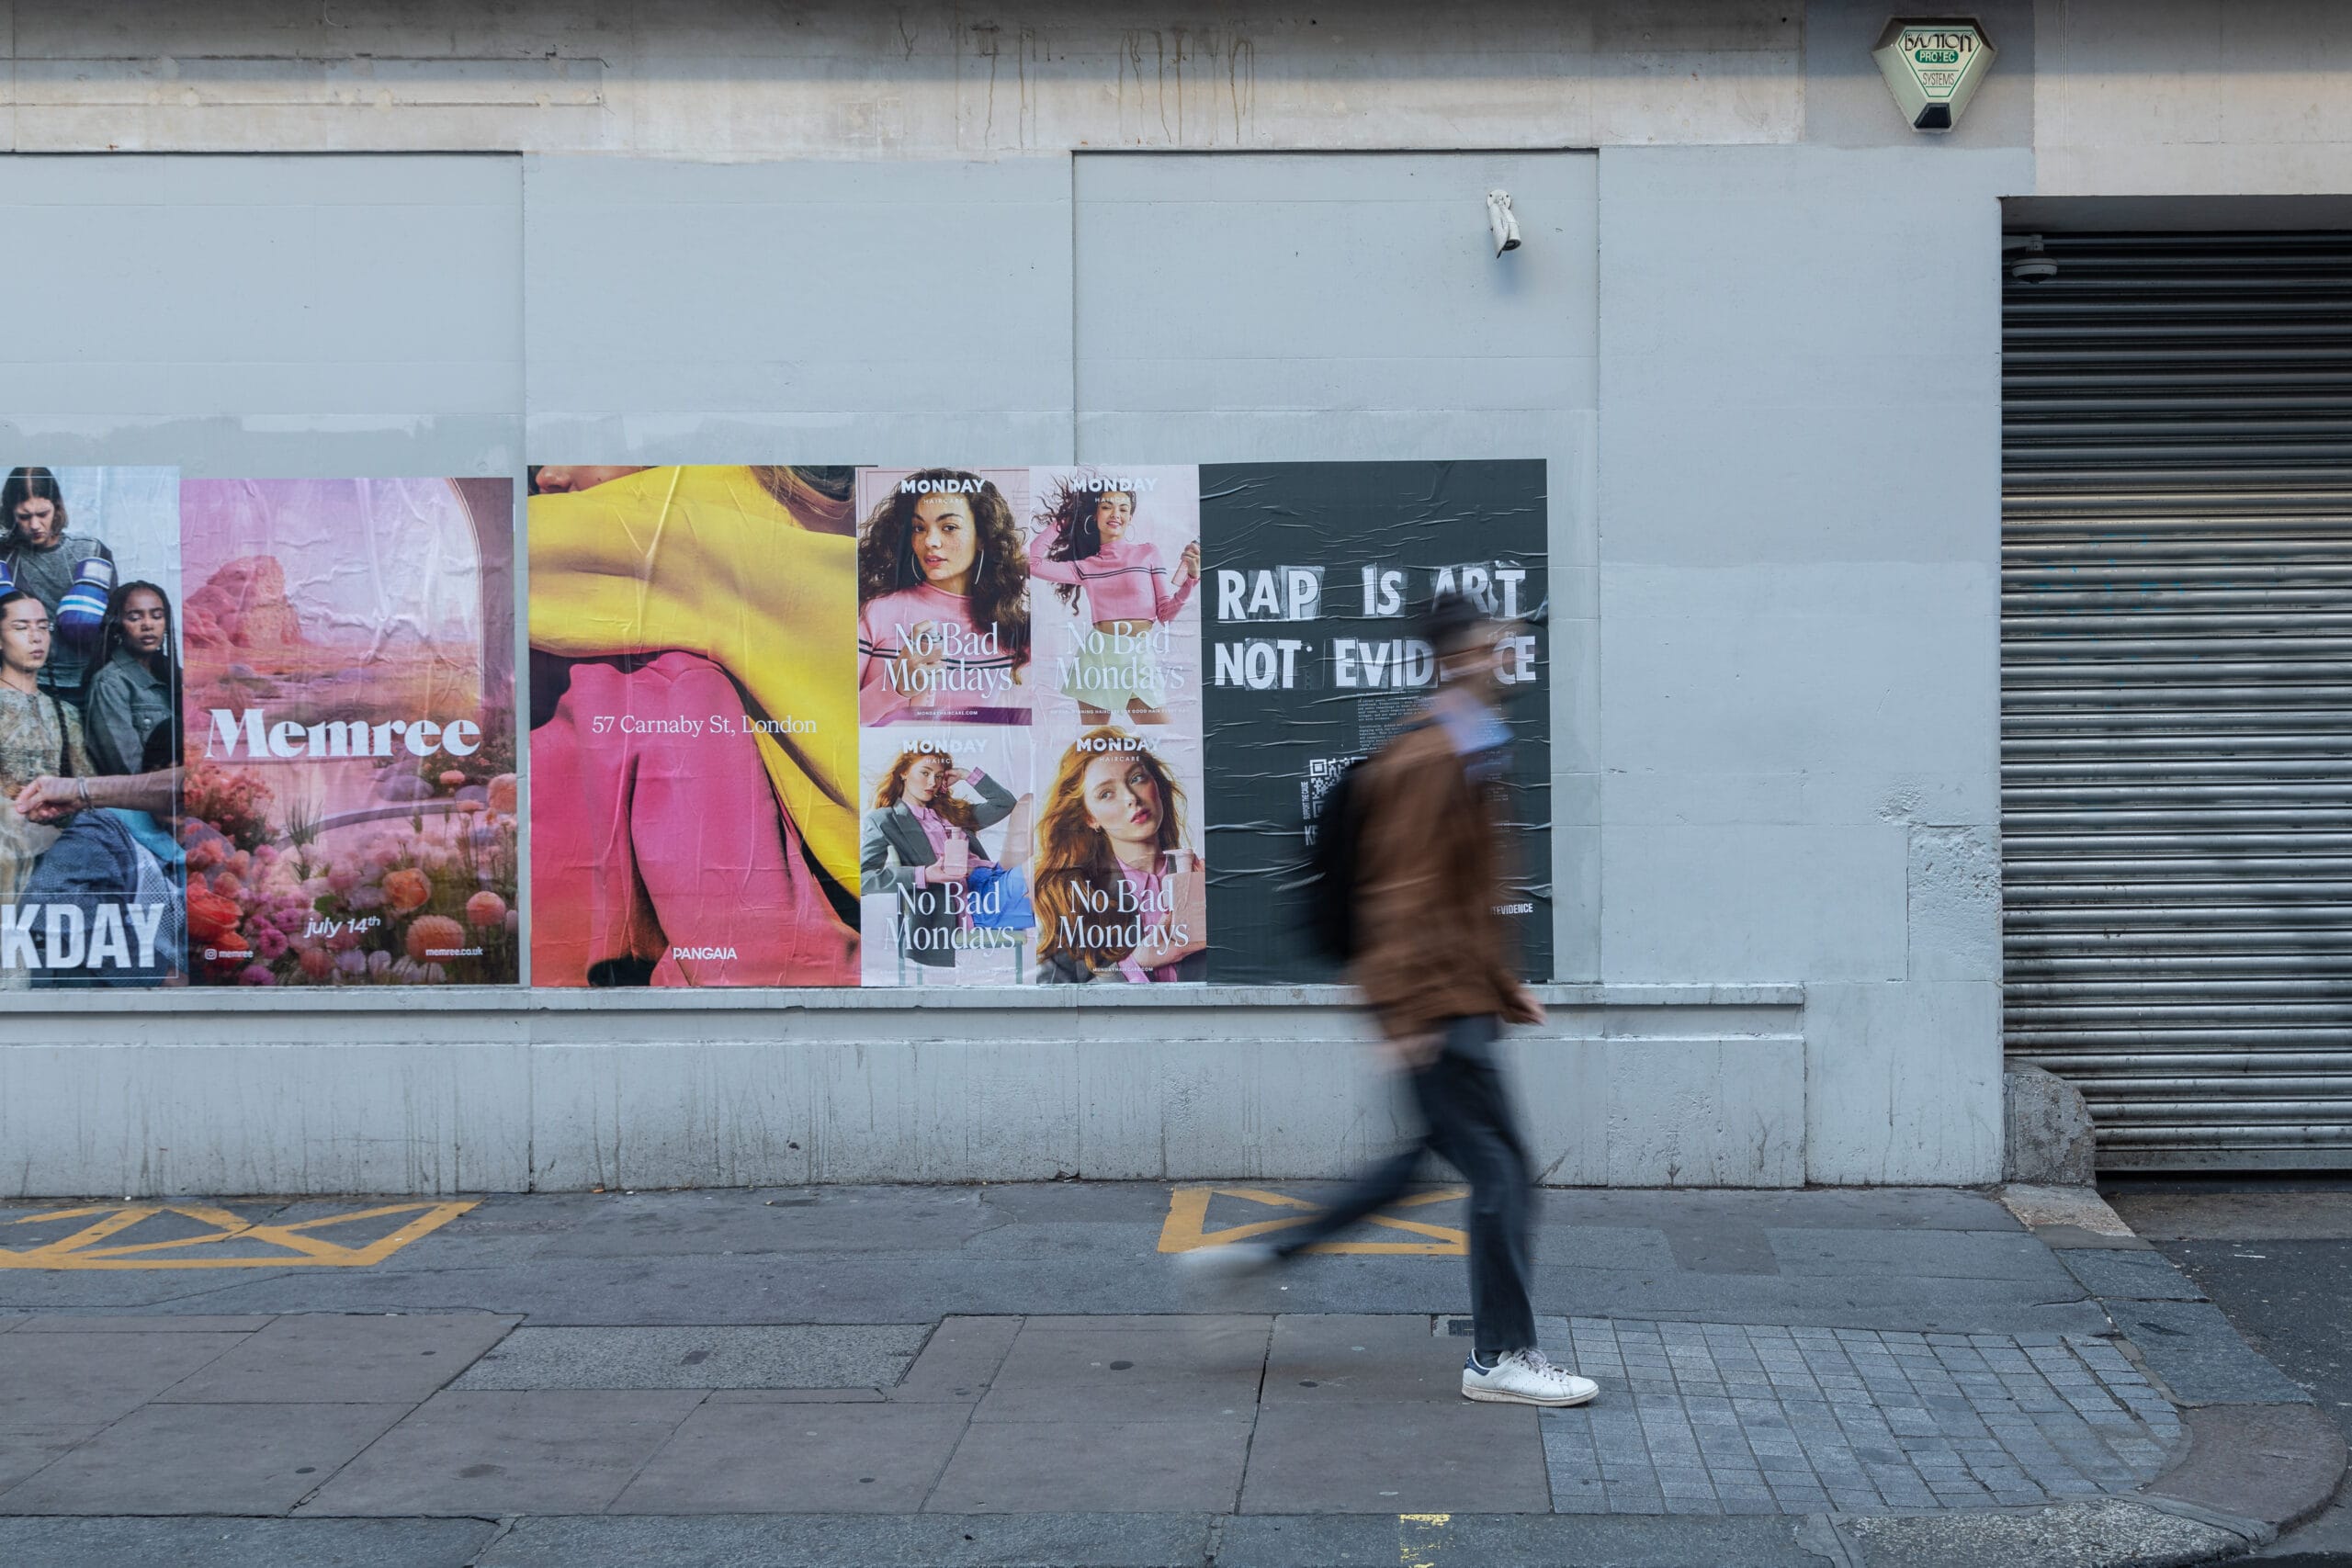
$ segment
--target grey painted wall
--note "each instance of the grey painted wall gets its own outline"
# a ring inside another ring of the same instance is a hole
[[[18,450],[51,461],[177,462],[193,473],[506,471],[542,460],[1003,460],[1544,456],[1554,471],[1555,861],[1562,977],[1597,982],[1801,985],[1761,1036],[1713,1000],[1675,1014],[1668,1046],[1568,1018],[1527,1061],[1545,1117],[1565,1118],[1555,1179],[1760,1182],[1992,1179],[1998,1168],[1996,699],[1998,197],[2031,188],[2023,151],[1908,144],[1889,148],[1656,148],[1592,153],[1089,156],[978,164],[682,165],[562,158],[0,160],[0,209],[54,236],[0,263],[20,296],[56,303],[12,344],[0,418]],[[1278,993],[1219,996],[1135,1055],[1130,1007],[896,1010],[851,994],[790,998],[792,1021],[719,999],[673,1011],[605,997],[605,1024],[533,1022],[572,1011],[436,998],[430,1028],[410,1012],[288,1012],[294,1036],[225,1055],[210,1013],[161,996],[120,1015],[64,1010],[9,1029],[0,1053],[21,1191],[142,1180],[141,1148],[175,1149],[174,1185],[571,1183],[638,1148],[635,1180],[1048,1174],[1077,1148],[1090,1174],[1336,1174],[1374,1134],[1346,1015]],[[1498,260],[1487,243],[1482,192],[1512,189],[1528,244]],[[772,1146],[778,1125],[820,1134],[826,1159],[799,1168]],[[562,1157],[460,1157],[545,1131]],[[368,1149],[405,1126],[413,1146],[397,1169]],[[444,1140],[439,1117],[499,1131]]]
[[[13,303],[0,347],[0,431],[15,462],[175,464],[192,476],[377,476],[500,474],[520,468],[522,383],[521,189],[519,161],[497,156],[0,157],[0,213],[16,241],[0,251],[0,293]]]
[[[1601,1034],[1602,1079],[1567,1074],[1543,1087],[1614,1106],[1599,1140],[1665,1113],[1705,1122],[1717,1154],[1566,1164],[1586,1179],[1989,1180],[1998,1168],[1996,767],[1997,197],[2035,193],[2342,192],[2352,156],[2341,55],[2352,10],[2187,0],[1984,0],[2000,62],[1956,136],[1904,131],[1866,58],[1883,14],[1852,0],[1580,6],[1380,3],[1324,18],[1219,8],[1205,26],[1137,5],[1035,0],[978,18],[950,6],[694,0],[665,7],[349,4],[329,19],[268,5],[17,3],[0,143],[17,153],[232,151],[248,157],[0,157],[1,282],[17,306],[0,353],[0,429],[20,460],[175,462],[192,474],[510,472],[534,458],[899,460],[945,447],[979,458],[1541,454],[1556,493],[1555,846],[1563,975],[1580,978],[1803,982],[1803,1029],[1695,1077]],[[427,1080],[503,1128],[529,1126],[530,1074],[491,1069],[528,1033],[517,1013],[478,1010],[421,1032],[401,1013],[315,1014],[246,1061],[165,1054],[218,1028],[156,998],[111,1022],[71,1011],[0,1019],[0,1146],[38,1150],[8,1177],[23,1191],[136,1179],[140,1138],[181,1151],[187,1184],[446,1181]],[[887,1070],[831,1043],[809,1078],[749,1022],[718,1035],[630,1011],[636,1063],[594,1107],[599,1131],[692,1152],[651,1168],[691,1175],[763,1169],[760,1138],[695,1098],[820,1118],[843,1170],[1037,1168],[1091,1115],[1133,1167],[1180,1122],[1198,1161],[1247,1160],[1200,1129],[1263,1126],[1268,1103],[1361,1104],[1348,1052],[1307,1053],[1245,1085],[1224,1067],[1293,1027],[1289,998],[1201,1009],[1148,1075],[1091,1079],[1120,1114],[1065,1100],[1022,1150],[975,1138],[969,1103],[1016,1108],[1070,1072],[1017,1011],[959,1014],[955,1074]],[[1529,249],[1499,264],[1484,253],[1475,191],[1499,180],[1518,193]],[[1747,1165],[1719,1152],[1748,1105],[1773,1132]],[[1352,1144],[1320,1134],[1297,1144],[1295,1169],[1334,1168]],[[860,1093],[895,1095],[888,1126],[833,1113]],[[982,367],[944,387],[907,372],[942,359]],[[405,1140],[419,1175],[383,1165],[374,1139]],[[543,1179],[502,1155],[498,1181]]]
[[[2024,152],[1906,148],[1604,151],[1600,158],[1600,975],[1612,981],[1694,974],[1789,976],[1807,986],[1807,1174],[1823,1182],[1995,1180],[2000,1164],[1997,729],[2000,197],[2030,186]]]
[[[522,168],[529,462],[1067,463],[1072,431],[1071,184],[1068,160],[865,165],[828,162],[720,165],[585,157],[531,157]]]

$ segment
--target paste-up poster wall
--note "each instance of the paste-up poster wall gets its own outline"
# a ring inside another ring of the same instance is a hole
[[[515,983],[520,968],[514,649],[514,509],[511,479],[185,479],[168,468],[25,468],[10,473],[0,564],[17,592],[0,610],[0,787],[16,807],[0,813],[0,988],[106,985],[373,986]]]
[[[1544,466],[1532,462],[1221,466],[565,467],[534,468],[528,509],[533,981],[547,986],[973,986],[1290,981],[1328,977],[1294,929],[1306,823],[1332,769],[1377,745],[1431,673],[1408,616],[1435,588],[1459,585],[1513,618],[1544,605]],[[1510,790],[1529,974],[1549,974],[1548,766],[1541,630],[1522,626],[1513,645],[1515,769]]]

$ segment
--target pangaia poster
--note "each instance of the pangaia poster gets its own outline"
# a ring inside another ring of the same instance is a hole
[[[942,461],[888,466],[545,466],[532,469],[528,506],[533,983],[573,987],[1114,985],[1325,978],[1292,931],[1307,828],[1323,782],[1412,710],[1432,672],[1408,616],[1437,588],[1460,585],[1517,619],[1544,604],[1544,483],[1542,463],[1017,467]],[[1545,739],[1540,632],[1523,628],[1512,813],[1528,866],[1544,864]],[[1548,964],[1542,883],[1524,887],[1532,973]]]
[[[849,986],[859,984],[858,548],[853,469],[820,467],[550,465],[533,469],[528,503],[534,984],[558,987]]]
[[[519,978],[518,792],[513,660],[513,486],[508,479],[187,479],[180,488],[184,753],[180,835],[187,870],[189,977],[197,984],[349,986],[514,984]]]

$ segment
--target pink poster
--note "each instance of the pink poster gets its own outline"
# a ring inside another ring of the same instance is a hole
[[[186,480],[181,491],[186,755],[183,786],[192,976],[198,983],[266,985],[514,984],[518,978],[512,482],[503,479]]]

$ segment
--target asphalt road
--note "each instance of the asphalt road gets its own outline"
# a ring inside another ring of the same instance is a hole
[[[2217,1304],[2244,1337],[2308,1390],[2352,1439],[2352,1177],[2313,1175],[2273,1178],[2112,1178],[2101,1185],[2111,1204],[2139,1234],[2170,1257]],[[2328,1511],[2258,1555],[2268,1565],[2352,1565],[2352,1481]]]

